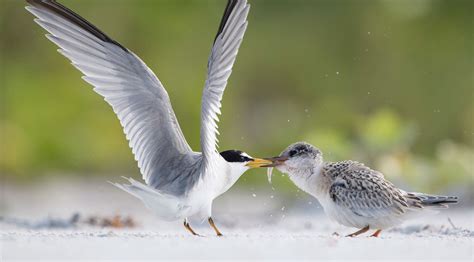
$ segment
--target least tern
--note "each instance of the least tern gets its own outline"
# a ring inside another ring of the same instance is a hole
[[[298,142],[287,147],[279,156],[272,158],[273,164],[269,165],[268,174],[271,183],[272,167],[275,167],[283,173],[287,174],[292,181],[300,188],[318,199],[327,215],[332,219],[345,226],[358,228],[358,231],[347,236],[353,237],[366,232],[370,229],[377,230],[371,235],[377,238],[382,230],[399,224],[415,214],[428,209],[447,208],[448,204],[458,203],[458,198],[451,196],[438,196],[412,192],[407,192],[396,187],[384,178],[383,174],[356,161],[324,162],[322,152],[314,146],[304,142]]]
[[[101,95],[112,108],[118,117],[141,172],[146,185],[129,178],[130,184],[114,184],[143,201],[146,206],[162,219],[171,220],[183,219],[185,228],[193,234],[197,235],[189,225],[188,217],[206,218],[218,236],[222,235],[213,222],[211,214],[212,203],[215,198],[228,190],[246,170],[271,163],[267,160],[254,158],[241,151],[231,150],[219,153],[217,149],[217,124],[223,94],[247,26],[247,17],[250,7],[246,0],[229,0],[211,50],[206,81],[202,96],[201,115],[201,152],[193,152],[184,137],[172,108],[169,96],[160,81],[138,56],[108,36],[92,24],[71,10],[54,0],[26,0],[29,5],[25,8],[38,18],[34,21],[48,31],[47,38],[60,47],[59,52],[71,60],[73,65],[84,74],[83,79],[95,87],[94,91]]]

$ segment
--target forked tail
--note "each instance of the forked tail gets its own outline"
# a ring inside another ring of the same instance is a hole
[[[108,182],[113,185],[127,192],[141,200],[145,205],[161,218],[167,220],[175,220],[180,218],[180,213],[183,209],[178,198],[167,194],[162,193],[157,190],[135,180],[131,178],[123,178],[127,179],[131,184],[123,184]]]

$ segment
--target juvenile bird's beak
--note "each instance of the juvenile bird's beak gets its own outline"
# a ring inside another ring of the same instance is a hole
[[[268,165],[272,164],[272,162],[271,160],[256,158],[255,158],[246,164],[247,167],[253,168],[266,167]]]
[[[278,156],[277,157],[267,158],[264,159],[267,160],[271,161],[271,164],[269,164],[262,167],[273,167],[278,166],[284,164],[284,162],[288,160],[288,157]]]

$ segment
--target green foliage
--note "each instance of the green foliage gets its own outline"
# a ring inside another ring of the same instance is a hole
[[[368,119],[367,123],[361,123],[359,132],[363,143],[376,152],[398,147],[399,146],[407,143],[407,140],[410,139],[412,132],[410,132],[411,128],[404,126],[400,118],[392,111],[382,109]]]
[[[299,140],[306,140],[320,146],[328,160],[356,159],[382,169],[388,176],[428,188],[450,187],[452,183],[462,184],[472,178],[473,130],[473,76],[472,1],[431,0],[415,1],[326,1],[280,0],[276,1],[250,0],[252,7],[249,27],[224,98],[220,129],[221,149],[240,148],[254,155],[275,155],[289,144]],[[44,31],[32,22],[32,16],[23,9],[24,1],[3,0],[0,9],[0,96],[0,172],[12,178],[33,178],[56,171],[93,174],[104,173],[139,174],[119,124],[110,108],[80,79],[80,75],[43,36]],[[224,6],[224,1],[127,1],[123,0],[85,1],[64,0],[63,3],[90,20],[109,35],[138,54],[157,74],[167,89],[184,133],[193,148],[199,150],[199,121],[200,97],[205,76],[207,56]],[[248,183],[265,182],[265,178],[246,176]]]

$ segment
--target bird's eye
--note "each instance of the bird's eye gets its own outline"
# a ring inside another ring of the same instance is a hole
[[[297,151],[296,150],[292,150],[289,152],[289,156],[292,157],[297,154]]]

